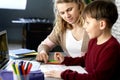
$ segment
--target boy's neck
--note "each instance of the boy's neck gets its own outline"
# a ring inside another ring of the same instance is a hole
[[[110,39],[112,35],[111,36],[111,32],[104,32],[106,33],[102,33],[97,39],[97,44],[99,45],[104,43]]]

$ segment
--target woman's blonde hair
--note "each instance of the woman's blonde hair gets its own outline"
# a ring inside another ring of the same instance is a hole
[[[56,5],[56,4],[61,3],[69,3],[73,2],[77,4],[78,4],[79,8],[80,16],[79,14],[78,22],[79,26],[82,26],[83,25],[83,21],[81,15],[81,13],[85,7],[85,3],[81,0],[54,0],[54,7],[55,19],[54,24],[55,28],[54,26],[56,33],[63,32],[67,29],[72,29],[73,27],[68,23],[62,19],[57,10]]]

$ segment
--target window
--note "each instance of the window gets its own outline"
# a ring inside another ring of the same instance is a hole
[[[27,1],[28,0],[0,0],[0,9],[18,9],[25,10],[26,9]]]

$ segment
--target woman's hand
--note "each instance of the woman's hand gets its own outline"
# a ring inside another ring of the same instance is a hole
[[[60,63],[62,63],[64,61],[64,57],[62,53],[58,52],[55,52],[54,57],[54,59]]]
[[[47,63],[48,61],[48,55],[45,51],[41,51],[41,52],[37,54],[36,59],[38,61],[44,61],[44,63]]]
[[[58,71],[54,70],[53,71],[45,72],[45,76],[48,77],[61,78],[61,75],[62,71]]]

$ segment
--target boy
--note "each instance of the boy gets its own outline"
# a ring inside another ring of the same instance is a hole
[[[51,77],[61,78],[65,80],[118,80],[118,78],[120,71],[120,45],[117,40],[113,37],[111,33],[111,29],[113,25],[116,21],[118,17],[118,14],[117,9],[115,4],[109,1],[104,1],[100,0],[98,1],[94,1],[88,5],[85,9],[82,14],[84,19],[85,23],[84,27],[88,34],[91,40],[90,41],[88,46],[88,50],[85,56],[80,58],[80,57],[73,58],[69,57],[63,57],[62,54],[58,53],[57,53],[54,55],[56,60],[57,60],[62,63],[60,64],[71,65],[79,65],[85,67],[85,68],[88,73],[87,75],[86,73],[82,74],[78,73],[74,71],[70,70],[69,69],[62,72],[58,71],[50,71],[45,74]]]

